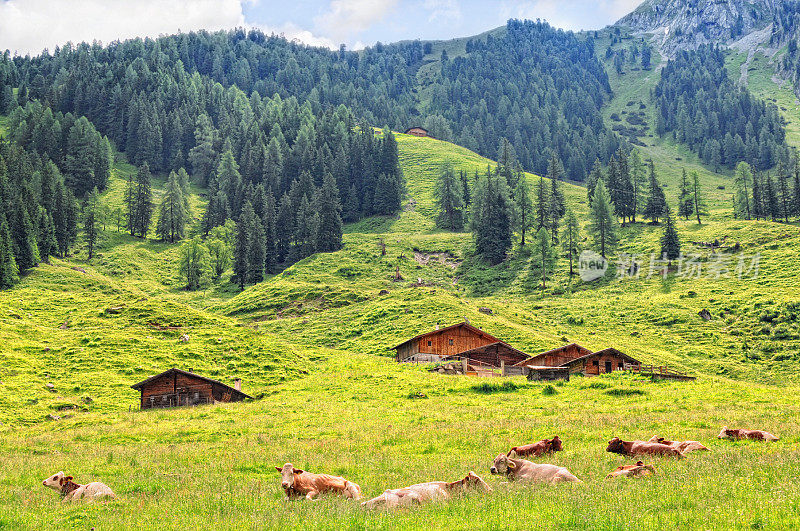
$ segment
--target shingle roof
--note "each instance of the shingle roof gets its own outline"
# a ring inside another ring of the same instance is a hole
[[[390,348],[396,349],[408,343],[430,335],[439,333],[462,326],[485,338],[492,340],[494,342],[501,342],[501,341],[480,329],[466,322],[461,322],[450,326],[418,335],[399,344]]]
[[[243,397],[252,399],[252,397],[243,392],[232,387],[224,383],[190,372],[176,368],[172,368],[159,374],[153,376],[131,386],[132,389],[140,390],[140,389],[149,383],[161,377],[174,374],[178,374],[202,380],[222,386],[235,393],[242,395]]]

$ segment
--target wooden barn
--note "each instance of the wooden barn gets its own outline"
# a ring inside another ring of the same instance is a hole
[[[576,343],[571,343],[560,347],[534,355],[517,365],[534,366],[559,367],[572,360],[591,354],[590,350]]]
[[[500,342],[501,341],[480,329],[466,322],[435,330],[407,340],[393,348],[396,352],[396,361],[401,362],[413,358],[423,361],[440,361],[441,357],[456,355],[480,347]]]
[[[600,351],[588,354],[584,356],[566,362],[562,366],[568,367],[571,374],[579,373],[588,376],[610,373],[619,370],[625,370],[626,365],[640,365],[639,361],[629,356],[614,348],[607,348]]]
[[[429,132],[425,129],[421,127],[411,127],[405,131],[405,133],[413,136],[422,137],[432,137]]]
[[[501,367],[501,365],[512,366],[530,357],[528,355],[520,351],[501,341],[493,343],[488,344],[465,351],[458,354],[459,358],[464,358],[494,367]]]
[[[140,409],[188,406],[221,402],[236,402],[252,398],[241,391],[241,379],[236,379],[234,388],[218,381],[176,368],[172,368],[166,371],[131,386],[131,388],[140,391]]]

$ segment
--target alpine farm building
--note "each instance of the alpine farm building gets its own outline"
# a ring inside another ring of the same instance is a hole
[[[140,391],[140,409],[161,408],[231,402],[235,402],[253,398],[241,391],[241,380],[237,378],[233,387],[218,381],[176,368],[173,368],[131,386],[131,388]]]

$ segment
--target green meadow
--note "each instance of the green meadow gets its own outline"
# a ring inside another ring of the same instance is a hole
[[[493,162],[452,144],[398,134],[400,157],[408,185],[404,210],[397,216],[366,219],[347,227],[341,252],[314,255],[240,293],[226,278],[196,293],[186,291],[178,274],[179,246],[131,237],[108,224],[92,261],[80,243],[70,258],[40,265],[0,298],[0,528],[182,529],[209,526],[222,529],[305,528],[340,529],[450,529],[629,528],[788,529],[800,527],[800,454],[800,285],[797,281],[800,238],[796,225],[732,220],[730,210],[731,176],[705,169],[689,151],[665,138],[643,137],[643,154],[656,162],[669,201],[675,201],[681,168],[700,171],[712,214],[706,219],[677,222],[684,254],[696,254],[701,274],[661,276],[648,262],[658,249],[663,227],[640,223],[622,228],[619,252],[641,257],[639,278],[617,278],[613,266],[604,279],[588,284],[569,277],[567,260],[559,261],[556,277],[540,292],[528,249],[516,247],[506,262],[490,268],[473,255],[470,234],[436,230],[433,188],[442,163],[474,174]],[[548,386],[519,379],[490,379],[434,375],[421,366],[396,365],[391,347],[415,334],[465,319],[530,354],[574,340],[592,349],[614,346],[647,364],[665,364],[697,375],[692,382],[659,382],[623,375],[583,378]],[[327,496],[316,502],[285,501],[275,467],[288,461],[305,470],[342,475],[361,485],[367,497],[421,481],[459,479],[472,469],[489,482],[495,492],[395,512],[365,511],[352,501]],[[174,365],[229,383],[238,376],[253,402],[138,412],[138,394],[129,386]],[[585,483],[552,487],[508,485],[488,472],[492,458],[511,447],[559,434],[566,450],[546,460],[569,468]],[[632,461],[604,451],[609,438],[647,439],[654,435],[700,441],[711,449],[680,460],[652,458],[656,476],[637,480],[605,480],[607,472]],[[115,502],[66,506],[40,481],[62,469],[80,482],[104,481],[119,495]],[[618,75],[608,70],[616,96],[606,108],[607,119],[642,103],[651,121],[649,94],[657,70]],[[773,444],[716,440],[722,426],[766,429],[782,438]],[[125,177],[134,169],[120,156],[102,202],[111,210],[121,206]],[[696,242],[716,241],[745,255],[742,279],[737,273],[739,253],[724,261]],[[583,187],[565,184],[566,200],[585,222],[588,209]],[[193,189],[191,203],[195,229],[205,205],[199,189]],[[792,132],[796,111],[785,107]],[[746,271],[758,255],[758,275]],[[697,314],[705,308],[713,317],[706,322]]]

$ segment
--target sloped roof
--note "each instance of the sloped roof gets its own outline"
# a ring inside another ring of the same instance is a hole
[[[610,347],[605,349],[582,356],[569,361],[561,365],[562,367],[570,365],[577,362],[582,361],[586,359],[596,355],[613,354],[623,358],[634,363],[639,364],[639,361],[624,353],[612,347]]]
[[[521,351],[502,341],[497,341],[492,343],[485,345],[473,348],[469,350],[461,352],[455,355],[461,357],[467,357],[471,353],[482,351],[494,346],[501,345],[505,346],[510,350],[528,359],[531,357],[529,355]]]
[[[176,368],[172,368],[159,374],[153,376],[131,386],[132,389],[138,390],[150,383],[164,376],[177,374],[205,381],[210,383],[219,385],[233,392],[243,396],[243,397],[252,399],[252,397],[243,392],[236,389],[224,383],[190,372]]]
[[[543,352],[530,356],[529,361],[539,357],[551,354],[554,354],[560,351],[562,351],[572,346],[577,347],[578,350],[586,355],[591,353],[591,350],[578,344],[573,342],[563,346]],[[521,365],[525,363],[524,361],[517,364],[517,365]]]
[[[397,349],[410,342],[418,340],[424,337],[444,332],[445,331],[460,327],[464,327],[478,335],[494,342],[501,342],[501,341],[480,329],[466,322],[459,323],[442,328],[418,335],[399,344],[390,348]]]
[[[409,128],[405,131],[405,134],[414,129],[418,129],[424,131],[425,133],[429,133],[430,132],[426,129],[422,127],[418,126],[414,126]]]

